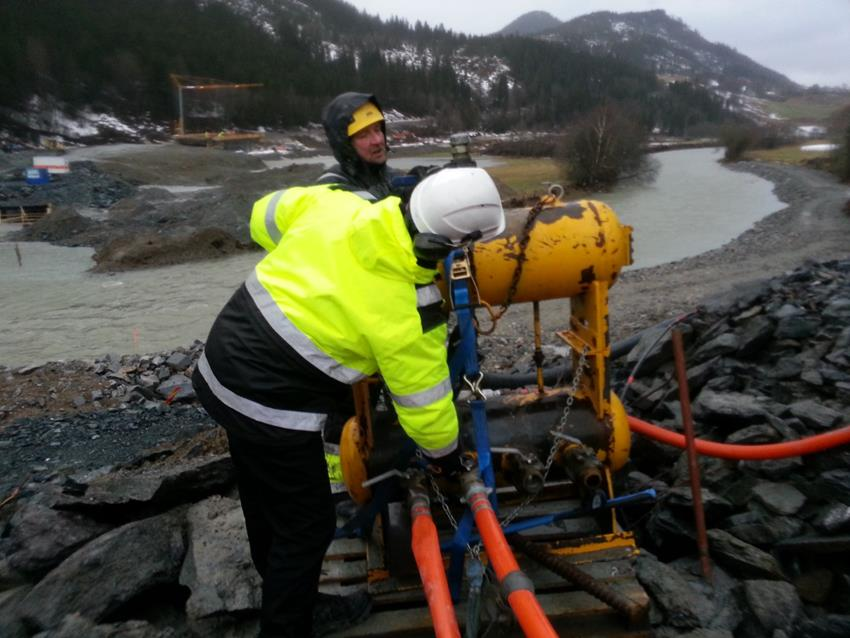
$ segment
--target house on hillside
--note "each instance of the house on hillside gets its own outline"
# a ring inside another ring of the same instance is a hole
[[[821,138],[825,136],[827,131],[825,127],[816,125],[800,125],[795,130],[795,136],[799,138],[811,139],[816,138]]]

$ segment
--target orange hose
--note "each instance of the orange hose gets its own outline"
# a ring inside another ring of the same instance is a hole
[[[411,507],[412,526],[411,545],[429,607],[434,627],[435,637],[440,638],[460,638],[461,636],[450,594],[439,544],[438,533],[426,501],[415,502]]]
[[[519,566],[505,538],[498,520],[484,490],[467,494],[467,500],[487,552],[488,558],[500,583],[510,574],[519,571]],[[558,636],[539,604],[532,591],[525,589],[518,589],[508,593],[507,600],[516,617],[525,636],[531,638],[557,638]]]
[[[697,439],[695,441],[697,451],[702,455],[735,460],[764,460],[779,459],[816,453],[842,445],[850,444],[850,424],[839,429],[793,441],[770,444],[746,445],[722,443]],[[632,416],[628,416],[628,423],[631,430],[660,442],[684,449],[686,445],[684,436],[670,431]]]

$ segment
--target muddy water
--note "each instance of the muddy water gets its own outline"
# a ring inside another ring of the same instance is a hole
[[[13,226],[0,226],[0,365],[15,366],[61,359],[91,359],[109,353],[153,353],[189,344],[195,339],[204,339],[216,314],[261,256],[261,252],[214,261],[109,275],[87,273],[93,251],[85,248],[63,248],[41,243],[19,243],[20,266],[13,242],[3,241],[3,234]],[[718,247],[750,227],[757,220],[783,207],[773,195],[771,183],[748,174],[729,171],[716,163],[717,153],[709,149],[666,152],[653,157],[659,162],[659,172],[653,184],[627,186],[616,192],[595,195],[612,206],[623,222],[634,226],[635,267],[655,265]]]

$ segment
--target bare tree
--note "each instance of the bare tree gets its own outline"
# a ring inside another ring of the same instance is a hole
[[[623,177],[637,174],[645,165],[645,150],[647,134],[636,118],[630,117],[620,108],[611,103],[597,108],[581,119],[567,134],[561,156],[568,164],[568,178],[573,185],[583,188],[590,188],[611,185]]]

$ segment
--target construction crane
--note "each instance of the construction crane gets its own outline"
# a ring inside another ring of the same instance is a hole
[[[184,102],[184,91],[201,91],[234,90],[256,88],[263,87],[262,83],[237,83],[209,78],[175,74],[170,74],[170,79],[177,92],[178,116],[175,132],[175,137],[178,141],[188,140],[190,135],[193,138],[200,136],[205,140],[212,139],[210,133],[194,134],[188,134],[185,129]],[[248,134],[259,139],[259,134]],[[241,134],[240,139],[245,138],[245,134]]]

